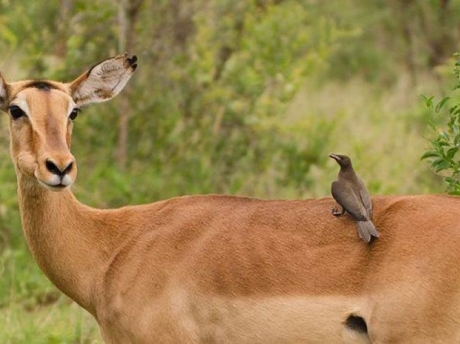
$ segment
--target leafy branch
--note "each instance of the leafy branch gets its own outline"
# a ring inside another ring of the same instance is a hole
[[[431,148],[424,153],[420,159],[427,160],[436,173],[444,172],[446,175],[443,179],[446,184],[448,194],[460,195],[460,162],[458,158],[458,154],[460,147],[460,102],[457,102],[446,109],[451,99],[450,97],[445,97],[436,102],[433,97],[422,96],[428,108],[438,114],[447,112],[447,127],[437,131],[437,135],[431,142]],[[454,55],[458,59],[456,63],[453,71],[456,78],[456,83],[452,90],[460,89],[460,65],[459,54]]]

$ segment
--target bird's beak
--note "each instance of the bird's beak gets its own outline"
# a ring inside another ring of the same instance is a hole
[[[329,157],[337,161],[341,160],[340,159],[338,155],[334,154],[330,154]]]

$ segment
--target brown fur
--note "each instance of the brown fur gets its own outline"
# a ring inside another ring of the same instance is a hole
[[[18,176],[18,192],[24,233],[31,251],[39,266],[54,284],[92,314],[99,323],[103,337],[107,343],[440,343],[460,341],[459,263],[460,259],[460,199],[446,196],[401,196],[373,197],[374,222],[381,232],[380,239],[367,246],[355,235],[355,223],[348,214],[338,218],[330,214],[335,202],[330,198],[315,200],[268,200],[216,195],[179,197],[150,204],[106,210],[90,208],[78,202],[68,188],[56,190],[45,183],[52,178],[43,166],[45,158],[53,158],[57,164],[64,165],[73,159],[70,150],[71,121],[66,118],[72,93],[68,84],[53,83],[56,87],[44,93],[22,82],[8,85],[9,103],[22,99],[29,105],[29,118],[10,121],[11,152]],[[366,321],[368,333],[361,333],[344,325],[351,314]],[[72,182],[76,177],[76,169],[69,172]]]

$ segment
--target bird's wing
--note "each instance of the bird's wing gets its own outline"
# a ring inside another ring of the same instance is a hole
[[[359,192],[359,196],[367,212],[368,218],[371,219],[373,214],[372,203],[370,196],[365,185],[363,181],[362,181],[359,177],[358,182],[360,185]]]
[[[360,200],[355,193],[352,188],[346,184],[335,181],[331,185],[331,192],[333,197],[337,202],[340,205],[356,220],[361,221],[367,220],[366,211],[362,205]]]

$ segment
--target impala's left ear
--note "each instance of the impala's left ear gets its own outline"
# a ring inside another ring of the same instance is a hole
[[[9,103],[8,96],[8,86],[4,79],[2,74],[0,72],[0,110],[7,112],[5,111],[7,111],[8,103]]]
[[[92,103],[106,101],[116,96],[125,86],[133,74],[137,67],[137,56],[128,57],[126,52],[125,54],[110,58],[97,64],[69,84],[71,92],[71,95],[77,106],[80,106]]]

